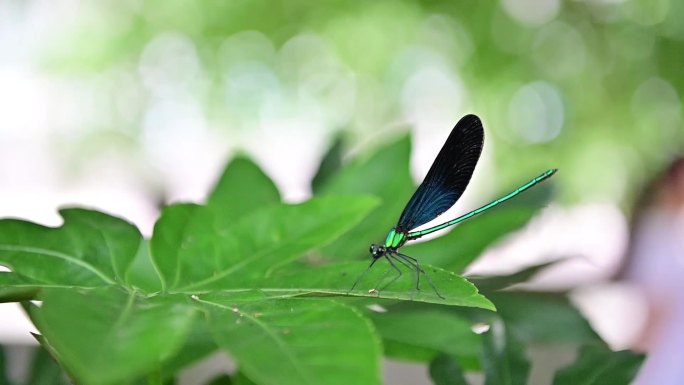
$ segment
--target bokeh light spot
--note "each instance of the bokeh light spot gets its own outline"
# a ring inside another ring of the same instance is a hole
[[[584,70],[586,59],[586,48],[582,37],[574,27],[562,22],[553,22],[541,28],[533,44],[533,59],[537,67],[542,71],[552,77],[561,78],[575,76],[579,74]]]
[[[669,82],[657,77],[653,77],[645,81],[637,88],[632,97],[631,104],[631,110],[634,122],[635,132],[639,132],[641,141],[649,142],[655,147],[662,148],[657,154],[667,159],[672,152],[680,150],[677,146],[678,140],[682,136],[681,101],[677,92]],[[657,131],[658,135],[654,135]]]
[[[564,121],[564,105],[559,91],[552,85],[546,82],[538,81],[522,86],[513,96],[509,104],[508,116],[512,129],[519,139],[531,143],[544,143],[552,140],[560,134]]]
[[[514,19],[521,23],[533,26],[538,26],[546,23],[554,19],[560,11],[561,4],[560,0],[503,0],[502,3],[504,10]]]
[[[171,96],[187,92],[197,79],[200,72],[200,64],[194,43],[186,36],[182,34],[169,32],[160,34],[151,40],[144,48],[139,61],[139,72],[146,87],[154,94],[158,96]]]

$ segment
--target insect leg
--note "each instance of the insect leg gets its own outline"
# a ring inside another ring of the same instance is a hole
[[[387,253],[389,254],[385,254],[385,258],[387,259],[390,264],[398,273],[392,280],[382,287],[384,288],[389,286],[395,281],[402,276],[403,272],[402,274],[401,268],[400,270],[392,260],[391,255],[391,254]]]
[[[416,280],[416,290],[420,292],[420,272],[424,273],[418,264],[417,260],[406,255],[396,252],[395,255],[398,261],[400,260],[416,272],[417,279]]]
[[[439,292],[436,288],[430,277],[420,266],[418,261],[414,258],[400,253],[396,253],[396,255],[402,258],[413,265],[415,268],[419,277],[421,272],[422,273],[426,276],[430,285],[437,295],[439,297],[443,299],[445,298],[439,293]],[[417,281],[417,286],[419,283],[419,281]],[[419,290],[418,285],[417,288]]]
[[[347,294],[354,290],[355,287],[361,279],[365,277],[377,260],[378,259],[373,259],[369,266],[356,280],[352,286],[348,291]]]

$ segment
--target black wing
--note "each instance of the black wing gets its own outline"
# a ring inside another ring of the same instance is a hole
[[[432,220],[453,206],[463,193],[470,180],[481,153],[484,139],[484,132],[480,119],[474,115],[466,115],[456,124],[423,181],[409,201],[401,215],[397,227],[401,231],[409,231]]]

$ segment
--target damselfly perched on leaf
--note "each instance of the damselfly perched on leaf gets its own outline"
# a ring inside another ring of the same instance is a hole
[[[465,190],[470,180],[481,153],[484,141],[484,132],[480,119],[474,115],[466,115],[454,127],[423,181],[406,205],[396,226],[390,229],[383,245],[373,244],[369,248],[373,260],[368,268],[354,283],[350,290],[354,289],[359,282],[378,260],[384,257],[398,273],[387,285],[392,283],[401,276],[402,272],[397,263],[416,271],[416,290],[420,290],[420,274],[425,274],[430,285],[439,297],[443,298],[416,259],[398,252],[405,243],[466,220],[516,196],[540,182],[552,176],[558,170],[550,169],[506,195],[479,208],[454,219],[426,229],[415,231],[415,229],[439,216],[455,204]]]

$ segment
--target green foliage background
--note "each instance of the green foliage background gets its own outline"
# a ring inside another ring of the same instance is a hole
[[[483,297],[472,283],[448,270],[423,263],[423,267],[444,298],[440,298],[423,280],[420,290],[415,290],[410,270],[396,281],[387,276],[390,267],[379,264],[351,291],[352,282],[366,270],[367,261],[340,261],[333,246],[361,228],[371,234],[387,228],[371,214],[395,203],[361,194],[349,195],[345,185],[354,184],[385,155],[400,152],[406,160],[409,147],[402,141],[380,150],[377,156],[347,169],[330,169],[320,195],[298,205],[282,204],[276,187],[248,158],[236,158],[230,163],[206,204],[174,204],[163,209],[150,240],[145,240],[134,226],[124,220],[95,211],[73,208],[60,210],[65,224],[55,229],[16,219],[0,220],[0,263],[11,271],[0,273],[0,301],[21,303],[41,334],[35,337],[70,377],[83,384],[156,383],[172,382],[180,370],[219,349],[226,350],[238,364],[239,373],[215,381],[263,384],[381,384],[380,364],[383,356],[426,363],[436,384],[466,382],[463,371],[483,371],[487,384],[525,384],[531,367],[525,355],[525,344],[569,344],[584,347],[577,362],[558,374],[555,384],[574,379],[620,378],[619,383],[628,384],[643,358],[631,352],[611,353],[562,294],[497,292],[534,274],[538,267],[507,277],[478,278],[478,283],[495,302]],[[483,247],[522,225],[543,202],[535,201],[524,210],[515,205],[488,214],[500,218],[499,225],[489,227],[475,221],[463,230],[475,246],[458,253],[463,238],[450,235],[432,241],[442,252],[437,264],[445,266],[465,266]],[[39,355],[33,369],[36,376],[59,373],[54,364]],[[361,256],[366,252],[351,245],[347,254]],[[472,330],[480,323],[490,329],[480,335]],[[609,363],[597,369],[590,364],[602,360]]]
[[[523,348],[532,344],[581,344],[580,359],[555,376],[554,384],[568,384],[583,376],[599,384],[607,377],[628,383],[642,358],[629,352],[611,353],[561,293],[519,293],[498,291],[535,273],[540,266],[507,277],[472,278],[484,296],[458,274],[490,244],[525,224],[545,201],[512,202],[434,241],[405,247],[407,253],[418,257],[446,298],[446,306],[428,290],[412,291],[408,275],[380,292],[380,300],[367,291],[384,273],[376,268],[349,299],[347,289],[368,262],[360,262],[369,243],[383,238],[414,187],[409,172],[410,140],[393,132],[414,106],[412,78],[435,69],[462,94],[437,95],[439,109],[482,115],[497,172],[493,189],[503,190],[551,165],[564,171],[553,179],[556,200],[569,201],[600,199],[618,202],[628,211],[639,187],[683,148],[684,140],[681,113],[684,5],[674,0],[588,1],[554,2],[547,16],[534,20],[533,10],[516,8],[513,1],[290,1],[120,1],[80,2],[77,16],[67,27],[47,37],[38,59],[43,71],[83,87],[102,119],[85,129],[65,160],[72,165],[85,154],[96,157],[112,148],[135,154],[143,148],[145,114],[165,97],[198,104],[212,129],[233,138],[255,130],[275,94],[280,110],[319,117],[327,134],[342,130],[342,141],[331,149],[313,183],[314,199],[299,205],[284,205],[274,184],[249,157],[234,158],[205,204],[189,203],[165,207],[149,241],[134,226],[118,218],[85,209],[63,209],[64,226],[54,229],[18,220],[0,221],[0,263],[12,271],[0,273],[0,299],[22,302],[43,335],[38,340],[72,377],[83,383],[160,382],[173,377],[178,370],[219,348],[231,352],[241,371],[216,383],[262,384],[379,383],[381,356],[426,363],[436,384],[464,384],[463,371],[482,371],[490,384],[520,384],[530,371]],[[57,370],[44,353],[36,358],[36,373],[52,373]],[[473,323],[492,325],[487,335],[472,334]],[[542,127],[558,127],[558,133],[525,131],[539,122]],[[388,312],[376,313],[365,306],[380,301]],[[337,331],[322,334],[315,324]],[[592,362],[606,362],[598,374]],[[28,299],[44,300],[40,308]]]
[[[89,89],[88,100],[108,119],[87,130],[81,143],[92,154],[98,154],[97,147],[123,146],[134,152],[140,146],[145,112],[161,100],[174,98],[199,104],[210,128],[234,137],[260,127],[260,116],[276,107],[278,120],[294,115],[318,117],[325,131],[344,129],[352,144],[386,141],[393,129],[392,124],[422,102],[411,98],[427,97],[438,111],[454,111],[454,119],[468,111],[483,116],[497,171],[498,187],[510,186],[552,163],[565,174],[558,182],[561,200],[598,199],[630,204],[638,187],[682,149],[684,138],[681,115],[684,77],[680,76],[684,7],[675,0],[585,1],[549,1],[545,7],[526,7],[523,1],[349,1],[327,0],[322,2],[253,0],[243,2],[109,1],[81,4],[77,18],[48,38],[40,58],[44,69]],[[411,88],[417,76],[434,70],[456,89],[457,94]],[[120,140],[97,140],[105,133]]]

